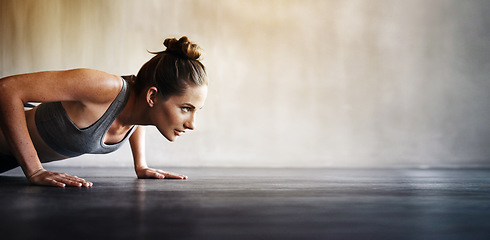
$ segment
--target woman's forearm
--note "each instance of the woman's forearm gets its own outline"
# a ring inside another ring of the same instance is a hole
[[[24,103],[21,97],[16,93],[15,89],[11,89],[9,83],[12,79],[5,78],[0,80],[0,127],[4,134],[10,150],[18,162],[25,174],[28,178],[41,168],[42,170],[42,166],[29,134],[26,121],[24,109]]]
[[[145,149],[145,129],[141,126],[134,126],[137,127],[137,128],[131,136],[129,140],[130,142],[133,158],[135,171],[138,171],[140,169],[147,168]]]

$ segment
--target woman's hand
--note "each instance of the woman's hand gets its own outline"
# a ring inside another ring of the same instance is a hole
[[[147,178],[162,179],[166,178],[169,179],[187,179],[187,176],[169,172],[163,171],[158,169],[148,168],[145,158],[145,129],[139,125],[132,135],[129,140],[131,145],[131,149],[133,154],[135,171],[139,179],[149,179]]]
[[[141,179],[151,178],[162,179],[166,178],[169,179],[185,179],[189,178],[187,176],[169,172],[166,172],[158,169],[146,168],[142,168],[136,170],[137,177]]]
[[[76,176],[71,176],[67,174],[63,173],[52,172],[42,169],[40,169],[30,176],[28,178],[29,182],[34,185],[52,186],[63,187],[67,186],[82,187],[92,187],[92,183]]]

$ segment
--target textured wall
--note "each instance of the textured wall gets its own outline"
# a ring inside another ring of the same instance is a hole
[[[151,57],[145,50],[161,50],[163,38],[187,35],[205,49],[204,62],[207,66],[211,82],[207,104],[198,118],[198,130],[183,137],[174,143],[169,143],[152,128],[148,129],[149,162],[154,165],[183,166],[414,166],[465,166],[490,165],[490,17],[490,3],[486,1],[433,0],[429,1],[380,0],[254,1],[203,0],[199,1],[86,1],[0,1],[0,76],[43,70],[89,67],[121,75],[136,73],[140,66]],[[131,165],[130,149],[126,147],[109,156],[87,156],[55,164],[64,165]]]

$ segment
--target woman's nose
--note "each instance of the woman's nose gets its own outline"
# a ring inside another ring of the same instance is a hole
[[[186,129],[193,130],[195,129],[195,118],[193,115],[189,120],[184,123],[184,126]]]

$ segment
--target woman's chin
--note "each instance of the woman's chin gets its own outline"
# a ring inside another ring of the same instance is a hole
[[[174,137],[167,138],[168,141],[173,142],[177,139],[177,136],[172,136]]]

